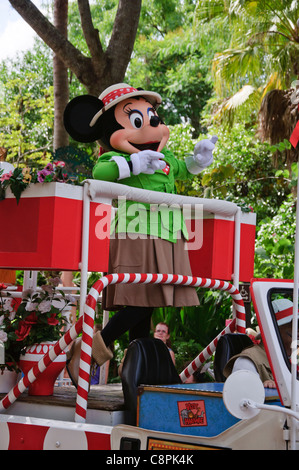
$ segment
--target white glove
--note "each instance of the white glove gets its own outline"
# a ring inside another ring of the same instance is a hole
[[[166,166],[166,162],[160,159],[164,159],[164,154],[150,150],[144,150],[137,153],[131,154],[130,159],[132,163],[132,171],[135,176],[141,173],[150,174],[154,174],[156,170],[163,170]]]
[[[215,147],[215,143],[217,142],[218,138],[217,136],[213,136],[210,140],[206,139],[199,142],[195,145],[194,151],[194,155],[189,157],[185,157],[185,161],[188,171],[193,174],[197,174],[199,173],[213,162],[213,155],[212,153]]]

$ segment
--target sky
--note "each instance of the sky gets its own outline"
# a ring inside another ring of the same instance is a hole
[[[8,0],[0,0],[0,60],[4,60],[8,58],[13,58],[17,52],[29,49],[33,46],[34,38],[36,35],[32,28],[27,24],[17,12],[17,11],[13,9]],[[37,7],[41,6],[43,0],[32,0]]]

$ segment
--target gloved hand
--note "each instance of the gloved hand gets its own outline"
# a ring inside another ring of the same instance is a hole
[[[195,145],[194,151],[194,155],[190,157],[186,157],[185,161],[188,171],[193,174],[197,174],[199,173],[213,162],[213,155],[212,153],[215,147],[215,143],[217,142],[218,138],[217,136],[213,136],[210,140],[206,139],[199,142]]]
[[[132,163],[132,171],[135,176],[141,173],[150,174],[154,174],[156,170],[163,170],[166,166],[166,162],[160,159],[164,159],[164,154],[150,150],[144,150],[137,153],[131,154],[130,159]]]

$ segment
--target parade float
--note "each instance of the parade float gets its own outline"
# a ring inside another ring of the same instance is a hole
[[[298,414],[296,408],[298,400],[296,368],[286,359],[271,302],[272,296],[293,298],[294,280],[253,279],[255,228],[255,214],[242,212],[236,204],[225,201],[194,198],[143,190],[109,182],[87,180],[80,186],[72,186],[61,183],[35,184],[25,190],[18,203],[9,190],[0,204],[0,213],[10,230],[1,231],[0,267],[6,269],[20,269],[25,271],[24,279],[25,287],[37,288],[34,274],[39,270],[76,270],[81,272],[81,285],[79,294],[81,310],[79,319],[33,368],[24,374],[10,392],[1,395],[0,434],[0,449],[48,449],[149,450],[251,449],[296,449]],[[101,292],[111,283],[133,283],[137,284],[166,283],[185,286],[189,285],[225,291],[232,297],[233,320],[178,376],[178,383],[139,383],[135,413],[132,423],[132,411],[120,385],[102,385],[89,387],[91,345],[96,304],[101,301]],[[135,201],[184,206],[188,208],[191,217],[187,222],[191,243],[198,229],[203,241],[189,250],[193,276],[186,276],[182,273],[104,274],[87,293],[87,276],[90,271],[107,272],[110,226],[114,211],[112,201],[120,197]],[[256,316],[276,384],[276,389],[264,389],[258,378],[249,373],[234,374],[224,382],[213,382],[193,384],[184,383],[188,377],[205,362],[216,355],[221,338],[227,335],[247,335],[244,302],[240,292],[249,283]],[[52,396],[30,395],[27,390],[70,344],[82,332],[82,347],[78,386],[55,386]],[[11,287],[6,288],[17,299],[22,294]],[[191,219],[196,206],[197,220]],[[297,339],[295,320],[294,334]]]

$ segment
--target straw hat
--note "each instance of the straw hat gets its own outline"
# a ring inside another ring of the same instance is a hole
[[[158,93],[135,88],[125,83],[119,83],[111,86],[107,88],[103,91],[99,97],[99,99],[104,105],[101,110],[95,114],[89,125],[92,127],[103,113],[120,102],[131,97],[135,97],[140,96],[147,98],[150,103],[156,108],[161,104],[162,100],[161,96]]]

